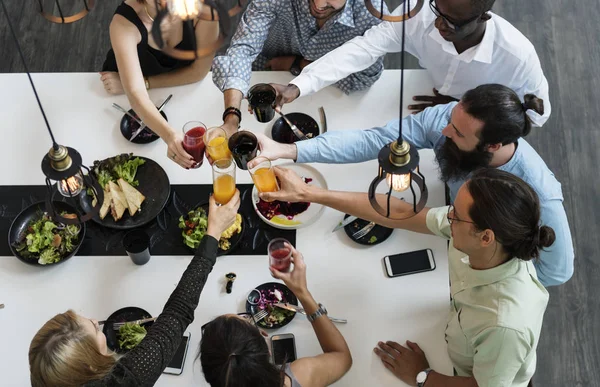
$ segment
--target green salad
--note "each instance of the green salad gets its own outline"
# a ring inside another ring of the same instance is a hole
[[[130,323],[126,323],[119,328],[119,338],[118,342],[121,349],[125,349],[129,350],[135,347],[143,340],[147,333],[146,329],[142,326],[138,324]]]
[[[179,228],[183,230],[182,235],[185,243],[189,248],[195,249],[198,247],[206,232],[208,223],[207,214],[203,208],[200,207],[189,212],[186,219],[183,215],[179,219]]]
[[[133,157],[132,153],[127,154],[126,153],[100,161],[95,161],[92,169],[96,176],[99,184],[104,189],[106,185],[111,181],[115,181],[121,178],[128,182],[132,186],[138,186],[139,182],[135,178],[138,167],[144,164],[145,160],[138,157]]]
[[[79,240],[79,233],[81,229],[79,225],[67,225],[54,221],[44,212],[38,220],[31,221],[21,238],[16,244],[15,249],[23,258],[38,259],[38,263],[43,265],[56,263],[75,249]],[[66,212],[60,214],[65,217]]]

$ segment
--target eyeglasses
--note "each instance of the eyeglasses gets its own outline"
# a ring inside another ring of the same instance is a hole
[[[449,28],[457,32],[462,28],[467,25],[471,23],[481,17],[481,15],[474,16],[474,17],[462,22],[455,22],[450,19],[439,10],[435,4],[434,5],[435,0],[430,0],[429,5],[432,11],[437,17],[441,17]]]
[[[253,325],[258,329],[256,322],[253,317],[250,313],[242,312],[244,313],[238,313],[237,316],[241,317],[243,320]],[[201,333],[203,334],[205,329],[212,321],[210,321],[201,326]]]
[[[475,224],[474,222],[460,219],[455,216],[454,207],[453,205],[449,205],[448,208],[447,218],[449,223],[450,224],[451,224],[455,221],[468,223]],[[452,213],[453,216],[449,215]]]

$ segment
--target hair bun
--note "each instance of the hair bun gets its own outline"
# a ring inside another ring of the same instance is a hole
[[[523,105],[526,110],[530,110],[529,109],[533,110],[540,115],[544,115],[544,105],[543,100],[539,98],[533,94],[526,94],[524,97],[524,101]]]
[[[539,248],[549,247],[554,243],[555,239],[555,233],[553,229],[547,226],[541,226],[539,230],[539,235],[538,239],[537,244]]]

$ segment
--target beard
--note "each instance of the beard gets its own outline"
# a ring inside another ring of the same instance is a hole
[[[333,7],[328,5],[323,11],[325,12],[321,13],[316,13],[313,7],[317,8],[316,7],[315,3],[314,5],[314,0],[309,0],[309,5],[311,16],[312,16],[316,19],[322,20],[323,19],[327,19],[340,12],[343,10],[343,6],[342,8],[338,10]]]
[[[452,180],[465,180],[469,174],[478,169],[488,167],[491,161],[493,155],[485,149],[485,145],[479,143],[473,151],[461,151],[458,147],[450,138],[447,138],[442,146],[436,153],[436,157],[440,170],[440,178],[445,182]]]

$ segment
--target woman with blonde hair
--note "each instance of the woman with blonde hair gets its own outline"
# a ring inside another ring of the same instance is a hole
[[[168,146],[168,157],[186,169],[194,165],[193,159],[182,147],[182,132],[171,127],[158,111],[149,96],[147,90],[153,88],[170,87],[198,82],[203,79],[210,70],[213,54],[192,60],[180,60],[166,55],[160,48],[151,33],[152,25],[160,10],[156,8],[156,0],[125,0],[116,10],[110,25],[110,37],[112,49],[108,53],[100,75],[105,89],[110,94],[126,94],[133,109],[144,123],[163,139]],[[166,46],[182,50],[193,50],[196,43],[198,50],[214,45],[219,36],[219,21],[192,20],[193,29],[187,28],[184,22],[176,16],[169,15],[161,21],[161,37]],[[159,0],[158,5],[166,8],[166,0]],[[210,13],[210,8],[204,7],[203,12]]]
[[[57,315],[47,322],[35,335],[29,348],[29,359],[32,387],[79,386],[151,386],[156,382],[178,348],[183,334],[194,318],[194,311],[198,304],[201,291],[216,260],[219,237],[235,220],[240,201],[238,190],[234,196],[227,205],[217,206],[211,196],[207,231],[195,255],[162,311],[145,337],[138,345],[118,360],[107,348],[106,339],[99,326],[97,321],[80,316],[71,311]]]

